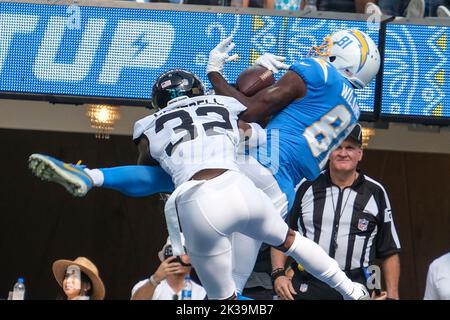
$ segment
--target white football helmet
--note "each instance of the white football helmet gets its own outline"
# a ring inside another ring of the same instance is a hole
[[[381,58],[377,47],[373,40],[364,32],[357,30],[345,30],[336,32],[325,38],[321,46],[312,48],[312,56],[319,56],[331,64],[358,89],[365,87],[375,77],[379,70]]]

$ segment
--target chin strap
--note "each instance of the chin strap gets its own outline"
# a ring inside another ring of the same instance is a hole
[[[170,100],[167,102],[167,106],[170,106],[168,105],[176,103],[178,102],[189,98],[188,96],[182,95],[184,96],[180,96]]]

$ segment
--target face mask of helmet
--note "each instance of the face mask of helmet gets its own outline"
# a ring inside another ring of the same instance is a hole
[[[159,110],[166,107],[171,100],[184,96],[191,97],[204,95],[206,90],[200,79],[193,73],[189,71],[181,69],[174,69],[168,71],[159,77],[155,82],[152,89],[152,105],[155,109]]]

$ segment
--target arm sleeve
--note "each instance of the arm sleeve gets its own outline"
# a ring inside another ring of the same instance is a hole
[[[378,225],[379,229],[377,233],[377,258],[385,258],[389,256],[400,252],[400,247],[401,249],[399,238],[393,221],[390,203],[385,189],[381,187],[380,192],[378,196],[378,204],[380,212],[380,219]]]

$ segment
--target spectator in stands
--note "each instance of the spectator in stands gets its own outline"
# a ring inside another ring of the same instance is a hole
[[[272,1],[267,1],[268,3],[268,8],[273,8],[277,10],[282,10],[297,11],[301,9],[301,5],[304,0],[270,0]]]
[[[450,0],[444,0],[445,4],[444,4],[437,6],[436,11],[436,16],[442,18],[450,18]]]
[[[397,16],[405,16],[408,18],[423,18],[425,11],[425,0],[372,0],[366,4],[365,12],[368,14],[376,13],[381,15],[382,14]]]
[[[404,16],[408,18],[422,18],[426,16],[450,18],[450,0],[380,0],[376,1],[373,0],[366,5],[365,12],[369,14],[375,13],[398,16]]]
[[[191,273],[192,269],[188,255],[185,255],[178,257],[172,256],[171,242],[169,237],[166,243],[158,254],[161,264],[152,276],[148,279],[143,280],[139,282],[133,287],[131,299],[134,300],[181,300],[181,292],[184,286],[185,277]],[[192,281],[192,300],[205,300],[206,292],[203,287]],[[184,246],[184,237],[182,237],[182,242]]]
[[[326,11],[347,12],[351,12],[364,13],[364,9],[367,3],[373,0],[317,0],[317,8],[320,10]]]
[[[269,2],[273,2],[273,0],[232,0],[231,3],[232,6],[242,7],[245,8],[249,7],[256,8],[271,8]]]
[[[52,268],[55,278],[65,294],[61,295],[63,300],[103,300],[105,295],[105,288],[101,279],[97,268],[94,263],[85,257],[79,257],[74,260],[58,260],[54,262]]]
[[[231,0],[184,0],[183,2],[184,4],[199,5],[219,6],[230,6]]]
[[[424,300],[450,300],[450,252],[433,261],[430,265],[429,268],[426,281],[426,287],[425,291]]]
[[[246,8],[248,7],[259,8],[273,9],[280,10],[292,10],[290,11],[300,10],[300,5],[305,0],[232,0],[231,5],[234,6],[238,6]]]
[[[220,6],[230,6],[230,4],[231,0],[136,0],[136,2],[161,2],[165,3],[184,4],[199,5]]]

